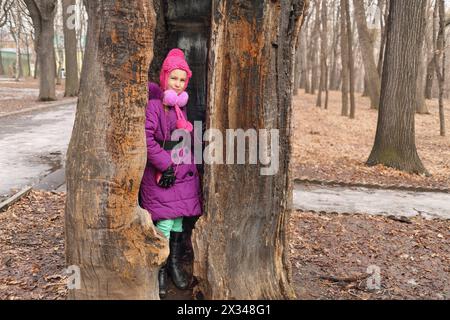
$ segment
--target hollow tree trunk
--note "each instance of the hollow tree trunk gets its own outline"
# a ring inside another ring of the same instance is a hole
[[[415,142],[415,130],[414,123],[417,79],[418,75],[418,66],[421,58],[420,51],[424,38],[425,14],[426,1],[415,1],[408,2],[398,1],[391,1],[388,24],[386,55],[383,72],[380,106],[375,142],[367,163],[369,165],[383,164],[404,171],[416,173],[427,173],[417,153]]]
[[[195,253],[194,274],[199,282],[195,290],[197,294],[209,299],[279,299],[294,298],[295,294],[290,284],[290,264],[288,259],[287,228],[292,192],[289,164],[291,159],[293,70],[296,44],[307,1],[299,0],[246,2],[225,0],[213,0],[212,33],[209,64],[208,113],[207,127],[217,129],[224,135],[226,129],[279,129],[280,143],[278,172],[273,175],[260,176],[261,165],[205,165],[205,214],[196,224],[193,242]]]
[[[66,75],[65,84],[65,97],[72,97],[77,96],[79,87],[78,66],[77,53],[78,55],[77,44],[77,39],[76,35],[75,22],[73,18],[74,10],[76,2],[75,0],[62,0],[63,22],[64,41],[65,59],[65,71]]]
[[[120,1],[116,0],[86,1],[89,20],[87,45],[81,79],[80,92],[74,129],[69,147],[66,173],[68,190],[66,208],[66,263],[80,267],[81,288],[68,291],[71,299],[158,299],[158,284],[157,280],[158,266],[168,257],[168,241],[160,234],[156,232],[148,212],[138,207],[138,193],[146,158],[146,143],[144,129],[145,110],[147,102],[147,71],[151,60],[155,19],[152,2],[147,0]]]

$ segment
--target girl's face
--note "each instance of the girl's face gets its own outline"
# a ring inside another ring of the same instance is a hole
[[[168,89],[174,90],[177,94],[181,93],[184,89],[186,81],[187,75],[187,74],[184,70],[178,69],[174,69],[169,75],[168,81],[167,84]]]

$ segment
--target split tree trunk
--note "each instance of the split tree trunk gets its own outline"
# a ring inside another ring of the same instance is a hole
[[[78,69],[78,60],[77,56],[78,52],[77,47],[77,39],[74,19],[72,17],[75,12],[74,10],[76,2],[75,0],[62,0],[63,22],[64,41],[65,59],[65,71],[66,75],[65,84],[65,97],[73,97],[78,95],[79,84]]]
[[[197,295],[210,299],[293,299],[295,295],[290,283],[290,263],[288,258],[287,226],[292,198],[292,184],[289,167],[291,160],[293,70],[297,37],[302,23],[307,1],[299,0],[249,2],[225,0],[213,0],[212,36],[209,61],[208,116],[207,126],[221,131],[224,136],[226,129],[279,129],[279,171],[274,175],[260,176],[261,165],[205,165],[205,215],[195,224],[193,244],[196,256],[194,263],[194,274],[199,282],[195,290]]]
[[[86,1],[89,18],[88,41],[81,79],[80,92],[74,129],[69,147],[66,173],[68,190],[66,208],[66,263],[80,267],[81,289],[70,290],[70,299],[159,299],[157,277],[159,266],[168,256],[168,241],[154,227],[148,212],[138,207],[138,195],[140,183],[146,160],[146,143],[144,130],[145,110],[147,103],[147,71],[151,60],[155,19],[152,2],[147,0],[132,0],[128,1],[104,0],[102,1]]]
[[[425,14],[426,1],[391,1],[388,23],[386,55],[383,72],[380,106],[375,142],[367,163],[369,165],[381,164],[401,170],[414,173],[427,173],[417,153],[415,142],[415,125],[414,121],[417,92],[416,88],[420,58],[420,48],[424,40]]]

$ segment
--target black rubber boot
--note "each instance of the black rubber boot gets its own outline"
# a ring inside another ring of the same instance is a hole
[[[182,232],[173,232],[173,230],[170,234],[170,254],[168,260],[168,272],[173,282],[177,288],[184,290],[188,288],[189,284],[187,276],[182,267],[181,259],[183,247],[183,241],[182,243],[183,237]]]
[[[158,274],[159,290],[159,296],[161,299],[165,298],[165,297],[167,293],[168,283],[168,279],[166,263],[164,263],[161,267]]]
[[[183,242],[182,260],[184,263],[188,263],[193,261],[194,256],[192,244],[191,240],[192,230],[185,230],[183,231],[182,244]]]

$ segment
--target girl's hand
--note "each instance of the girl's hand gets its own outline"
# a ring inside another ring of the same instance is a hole
[[[162,176],[158,183],[159,186],[166,189],[172,187],[175,182],[176,178],[174,170],[172,166],[169,167],[169,168],[162,173]]]

